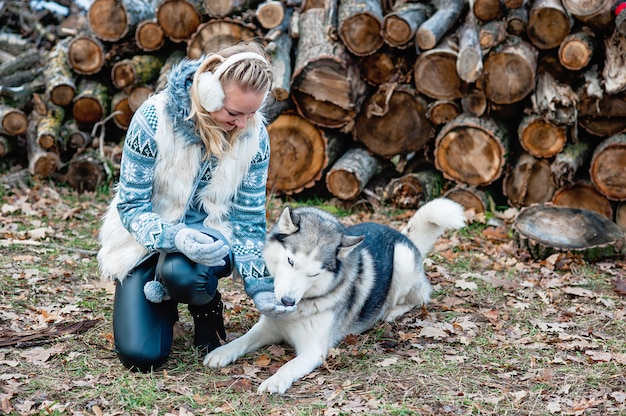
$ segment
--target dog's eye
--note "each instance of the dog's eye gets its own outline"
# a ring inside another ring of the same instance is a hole
[[[293,267],[294,265],[294,264],[293,260],[289,257],[287,259],[289,265]]]

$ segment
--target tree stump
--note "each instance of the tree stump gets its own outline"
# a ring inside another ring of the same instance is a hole
[[[466,114],[462,114],[452,121],[443,126],[436,138],[435,149],[435,167],[443,173],[444,177],[459,183],[474,186],[485,186],[490,184],[501,176],[505,163],[505,156],[507,152],[509,139],[505,130],[493,120],[485,117],[481,118],[472,117]]]
[[[334,163],[326,175],[326,185],[331,194],[342,200],[350,200],[356,198],[363,190],[371,178],[381,171],[381,165],[380,161],[366,150],[361,148],[352,147]]]
[[[604,195],[611,200],[616,200],[621,201],[626,200],[626,177],[623,170],[626,166],[626,134],[620,134],[608,138],[601,142],[594,150],[591,161],[590,176],[597,189]]]
[[[572,253],[580,255],[587,261],[592,262],[600,259],[623,256],[624,242],[624,234],[616,224],[603,216],[593,211],[575,208],[562,207],[546,204],[539,204],[525,209],[520,212],[513,225],[515,243],[520,252],[527,251],[534,259],[544,259],[555,253]]]

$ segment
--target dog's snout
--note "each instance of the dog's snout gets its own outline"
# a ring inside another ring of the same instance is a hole
[[[290,297],[282,297],[281,299],[281,303],[285,306],[291,306],[295,305],[296,302],[294,298]]]

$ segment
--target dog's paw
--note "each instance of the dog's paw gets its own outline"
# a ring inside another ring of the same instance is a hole
[[[292,380],[288,378],[282,377],[277,373],[263,382],[261,384],[258,388],[258,393],[283,394],[287,391],[286,390],[290,388],[292,384]]]
[[[204,365],[213,368],[220,368],[225,366],[235,361],[238,357],[235,351],[229,348],[227,344],[223,346],[219,347],[208,354],[204,357],[203,362]]]

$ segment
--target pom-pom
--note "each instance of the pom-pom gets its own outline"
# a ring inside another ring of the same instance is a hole
[[[166,298],[166,294],[164,286],[160,282],[156,280],[152,280],[145,283],[144,288],[143,287],[144,294],[147,300],[153,303],[161,303]]]

